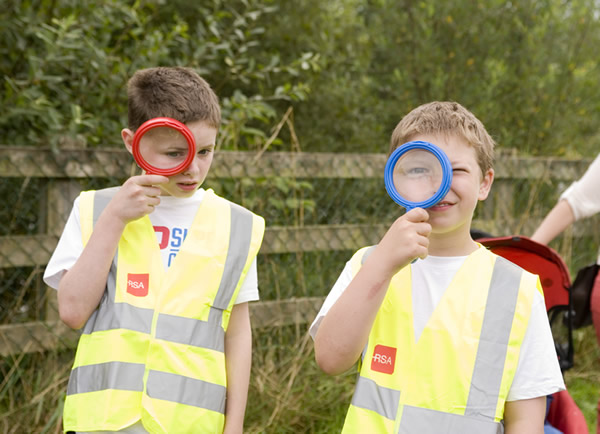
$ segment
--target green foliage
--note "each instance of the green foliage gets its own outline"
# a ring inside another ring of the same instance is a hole
[[[561,0],[424,2],[379,0],[349,0],[278,2],[274,0],[133,1],[11,0],[0,12],[0,69],[2,76],[0,135],[6,144],[33,145],[87,144],[94,147],[118,144],[118,132],[125,122],[125,83],[136,69],[158,65],[186,65],[194,67],[210,81],[222,99],[224,118],[220,144],[225,149],[259,149],[272,134],[270,130],[291,104],[294,108],[294,123],[304,150],[385,152],[391,131],[400,118],[417,105],[432,100],[458,100],[470,109],[483,121],[502,147],[517,148],[525,153],[576,156],[596,153],[600,140],[597,128],[600,122],[600,70],[595,48],[600,44],[599,4],[592,0]],[[270,149],[287,149],[293,138],[285,128]]]
[[[224,148],[255,146],[265,136],[264,132],[278,116],[272,104],[276,101],[298,101],[306,98],[308,90],[299,79],[299,71],[318,68],[318,56],[303,52],[285,64],[275,55],[263,52],[259,47],[266,29],[257,24],[260,17],[273,15],[276,9],[258,0],[227,2],[217,0],[200,2],[128,1],[48,1],[15,1],[0,11],[0,71],[3,77],[1,103],[5,109],[0,120],[0,134],[5,144],[24,145],[77,145],[106,146],[118,143],[118,133],[125,124],[126,103],[125,90],[127,79],[138,69],[160,65],[182,65],[194,67],[211,83],[222,99],[224,126],[220,141]]]
[[[306,78],[312,92],[309,104],[298,104],[296,122],[305,149],[335,151],[385,152],[392,130],[401,117],[417,105],[433,100],[457,100],[474,112],[484,122],[501,147],[516,148],[525,153],[549,155],[588,156],[596,153],[600,142],[597,126],[600,120],[600,88],[594,84],[600,79],[600,69],[596,52],[600,41],[599,4],[591,0],[564,2],[560,0],[423,2],[389,0],[365,1],[332,1],[305,0],[282,5],[280,18],[271,31],[288,36],[266,42],[294,57],[301,50],[317,51],[323,60],[323,73]]]

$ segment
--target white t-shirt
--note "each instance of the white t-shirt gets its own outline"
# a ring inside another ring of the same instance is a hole
[[[589,167],[581,178],[570,185],[568,189],[559,198],[567,200],[573,211],[576,220],[587,217],[600,212],[600,153]]]
[[[548,395],[566,389],[558,361],[547,315],[543,296],[537,290],[533,301],[531,318],[521,348],[517,370],[506,401],[529,399]],[[427,322],[452,279],[467,257],[439,257],[429,256],[423,260],[417,260],[412,266],[412,293],[415,339],[418,340]],[[310,329],[310,333],[313,339],[322,320],[350,283],[353,277],[350,262],[348,262],[326,299]]]
[[[600,153],[589,167],[581,178],[570,185],[568,189],[563,192],[559,200],[566,200],[569,204],[573,212],[576,221],[593,215],[600,212],[600,176]],[[600,264],[600,250],[599,248],[597,263]]]
[[[158,242],[160,246],[164,267],[167,269],[180,247],[191,225],[206,191],[200,188],[191,198],[179,198],[171,196],[160,196],[161,202],[149,216],[156,233]],[[57,289],[62,275],[73,266],[81,254],[84,248],[81,237],[81,231],[79,211],[79,197],[74,200],[74,205],[57,246],[44,272],[44,281],[51,287]],[[259,300],[258,289],[256,259],[254,259],[236,299],[235,304]]]

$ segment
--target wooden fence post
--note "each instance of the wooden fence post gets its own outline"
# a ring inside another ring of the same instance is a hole
[[[69,179],[49,179],[48,184],[46,202],[46,234],[53,236],[60,237],[71,210],[73,201],[83,189],[78,181]],[[52,288],[46,286],[46,310],[45,321],[53,321],[59,319],[56,291]]]

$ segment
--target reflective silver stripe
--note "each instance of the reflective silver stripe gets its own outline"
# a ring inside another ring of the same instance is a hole
[[[153,309],[135,307],[126,303],[114,303],[112,300],[108,301],[111,296],[106,296],[106,292],[98,308],[90,318],[84,327],[83,334],[89,334],[93,332],[117,329],[125,329],[150,334],[153,315]]]
[[[164,314],[160,314],[157,321],[156,332],[156,338],[178,343],[224,352],[224,330],[220,325],[194,319]]]
[[[253,216],[249,211],[235,204],[230,203],[231,217],[228,252],[220,284],[212,306],[218,309],[211,309],[209,316],[209,322],[221,324],[222,316],[222,310],[227,309],[239,281],[248,256],[252,235]]]
[[[367,248],[366,252],[364,253],[361,259],[361,265],[363,265],[366,260],[374,250],[376,246],[375,245]]]
[[[139,392],[143,392],[143,378],[145,369],[145,365],[132,363],[120,362],[108,362],[99,364],[81,366],[74,368],[71,372],[67,390],[67,395],[112,389],[134,391]]]
[[[358,407],[376,412],[378,414],[391,420],[395,420],[397,412],[400,396],[400,391],[388,388],[378,385],[375,381],[359,376],[357,382],[355,392],[352,401],[352,405]]]
[[[107,278],[106,290],[97,309],[92,314],[86,323],[82,330],[82,334],[90,334],[98,329],[96,327],[104,327],[100,330],[108,330],[116,327],[110,327],[106,324],[114,324],[114,312],[112,312],[116,293],[116,281],[118,257],[118,249],[113,259]],[[95,227],[98,219],[102,212],[118,191],[120,187],[113,187],[105,189],[94,191],[93,206],[93,226]],[[132,330],[139,331],[147,328],[142,324],[132,324],[132,321],[124,320],[124,326],[129,322],[130,327],[124,327]],[[140,318],[144,318],[144,314],[134,315]],[[132,305],[131,309],[136,309]]]
[[[206,409],[225,414],[226,388],[223,386],[174,374],[150,370],[147,381],[147,392],[148,396],[154,399],[160,399]]]
[[[93,219],[94,226],[97,221],[100,215],[114,196],[118,191],[120,187],[105,188],[107,189],[97,190],[94,194]]]
[[[401,424],[398,431],[399,434],[442,434],[446,433],[450,434],[462,433],[466,434],[470,433],[485,434],[500,434],[504,432],[503,424],[491,421],[476,419],[454,414],[436,411],[429,409],[414,407],[406,405],[403,408]]]
[[[374,250],[376,246],[374,245],[369,247],[368,247],[361,259],[361,266],[362,266],[368,257]],[[367,339],[367,342],[361,354],[361,363],[363,363],[368,348],[368,344],[369,342]]]
[[[361,363],[363,363],[368,349],[369,344],[369,340],[368,339],[363,350],[361,354]]]
[[[502,257],[498,257],[495,263],[490,285],[479,342],[466,409],[465,416],[484,418],[493,420],[495,416],[508,347],[508,343],[514,317],[522,272],[522,269]]]

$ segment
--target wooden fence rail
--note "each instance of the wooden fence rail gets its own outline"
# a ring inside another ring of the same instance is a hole
[[[0,237],[0,269],[15,267],[44,267],[55,247],[75,197],[81,190],[78,180],[86,178],[126,178],[132,171],[132,159],[126,151],[114,149],[63,149],[57,155],[48,149],[0,146],[0,178],[47,178],[46,217],[45,233],[34,235],[9,235]],[[350,154],[273,152],[260,155],[250,152],[223,152],[216,153],[209,178],[243,178],[290,177],[313,179],[324,178],[381,178],[387,157],[382,154]],[[294,227],[268,227],[260,254],[341,250],[352,250],[377,242],[386,230],[386,225],[337,224]],[[5,356],[20,353],[74,346],[78,334],[65,326],[57,319],[55,291],[47,288],[48,312],[46,321],[0,325],[0,355]],[[548,158],[522,158],[505,154],[496,163],[496,179],[506,181],[497,188],[508,190],[504,193],[511,195],[511,183],[517,180],[548,180],[570,182],[582,175],[591,160],[567,160]],[[253,326],[258,328],[310,322],[322,301],[322,297],[306,298],[259,302],[251,305]],[[498,233],[499,223],[515,227],[511,219],[515,219],[510,210],[484,214],[484,218],[474,222],[475,227],[491,233]],[[526,221],[527,229],[533,228],[538,222]]]

